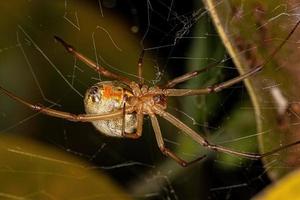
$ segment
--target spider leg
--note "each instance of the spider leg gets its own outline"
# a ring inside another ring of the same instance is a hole
[[[116,79],[128,85],[132,82],[131,81],[125,77],[122,76],[114,73],[95,63],[95,62],[88,58],[83,55],[79,52],[72,46],[67,43],[63,40],[57,36],[54,36],[55,40],[62,44],[64,46],[68,53],[71,53],[73,56],[86,64],[94,70],[104,76],[112,79]]]
[[[269,56],[263,63],[254,67],[244,74],[241,75],[229,80],[222,83],[206,87],[207,88],[193,89],[165,89],[163,93],[167,96],[188,96],[206,94],[217,92],[218,92],[237,83],[238,83],[243,80],[262,70],[263,66],[264,66],[269,63],[272,59],[279,51],[286,42],[288,41],[299,25],[300,24],[300,20],[299,20],[283,41],[280,44]]]
[[[36,105],[32,104],[21,98],[15,95],[9,91],[0,86],[0,91],[14,100],[34,110],[47,115],[72,121],[76,122],[80,121],[81,122],[88,122],[101,120],[105,120],[114,118],[118,118],[122,116],[122,110],[120,110],[107,114],[95,115],[97,114],[78,114],[78,115],[53,109],[40,105]],[[128,108],[127,110],[126,108],[126,112],[132,112],[133,110],[132,108]]]
[[[155,115],[150,115],[151,122],[153,127],[158,145],[161,152],[167,156],[168,156],[174,160],[183,167],[187,167],[187,166],[199,161],[206,157],[205,155],[198,158],[189,162],[186,161],[177,156],[177,155],[167,148],[165,146],[162,135],[161,130],[159,126],[158,120],[157,119]]]
[[[141,137],[142,133],[143,123],[143,115],[142,113],[138,113],[137,116],[137,127],[136,132],[132,133],[126,133],[123,128],[122,136],[126,138],[135,139],[139,139],[137,138]]]
[[[210,64],[204,68],[199,70],[192,71],[177,77],[167,82],[168,83],[162,86],[164,88],[172,88],[178,84],[184,82],[193,78],[204,72],[206,72],[210,69],[214,67],[215,67],[223,61],[218,61],[220,62],[217,62]]]
[[[138,63],[138,74],[139,84],[143,84],[144,82],[144,78],[142,77],[142,73],[143,61],[145,50],[143,49],[140,55]]]
[[[264,65],[259,65],[257,66],[246,73],[244,74],[224,82],[219,84],[212,85],[205,88],[195,89],[166,89],[164,90],[164,94],[167,96],[189,96],[205,94],[213,93],[218,92],[235,84],[245,79],[262,70],[262,69]]]
[[[189,136],[198,143],[207,148],[214,151],[226,153],[232,155],[243,157],[250,159],[258,159],[272,155],[273,155],[278,152],[287,148],[300,144],[300,141],[297,141],[270,151],[263,154],[246,152],[242,152],[230,149],[217,145],[213,144],[209,142],[203,137],[201,136],[195,131],[182,122],[174,116],[167,112],[157,107],[154,107],[155,112],[164,118],[175,126]]]
[[[143,120],[143,116],[145,116],[140,112],[139,111],[136,115],[137,119],[137,127],[136,132],[132,133],[127,133],[125,130],[125,125],[126,121],[125,123],[126,107],[126,100],[125,98],[124,104],[122,110],[122,136],[126,138],[137,139],[142,135]]]

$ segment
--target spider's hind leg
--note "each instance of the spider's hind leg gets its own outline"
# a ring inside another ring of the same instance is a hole
[[[11,92],[0,86],[0,93],[2,93],[14,100],[30,108],[35,111],[54,117],[76,122],[90,122],[94,121],[112,119],[121,117],[123,111],[119,110],[118,110],[114,112],[106,114],[97,114],[93,115],[89,114],[74,114],[67,112],[62,111],[53,109],[52,108],[43,106],[44,105],[33,104],[15,95]],[[124,111],[130,111],[132,110],[130,107],[129,109]]]
[[[138,111],[136,114],[137,124],[136,131],[133,133],[128,133],[125,131],[126,121],[125,116],[126,118],[126,106],[127,96],[124,96],[124,101],[122,111],[122,137],[134,139],[138,139],[142,135],[143,121],[143,117],[144,115],[140,112]]]
[[[157,118],[156,119],[155,115],[152,115],[151,118],[152,125],[154,130],[157,142],[159,147],[163,154],[164,154],[167,156],[168,156],[174,160],[183,167],[186,167],[203,159],[207,156],[205,155],[200,157],[188,162],[189,161],[186,161],[177,156],[177,155],[167,148],[165,146],[161,132]]]
[[[142,113],[138,113],[136,114],[137,120],[137,128],[135,132],[133,133],[127,133],[125,130],[125,113],[123,113],[122,120],[122,137],[133,139],[139,139],[137,138],[141,137],[142,133],[143,123],[143,115]]]

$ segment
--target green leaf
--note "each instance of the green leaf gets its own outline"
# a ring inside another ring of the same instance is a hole
[[[22,138],[1,136],[0,141],[0,155],[1,159],[0,164],[0,198],[13,199],[100,199],[131,199],[127,194],[110,179],[106,175],[101,172],[100,168],[92,166],[71,156],[66,153],[33,141]]]

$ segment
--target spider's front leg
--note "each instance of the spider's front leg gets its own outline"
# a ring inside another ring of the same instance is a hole
[[[300,19],[294,26],[293,28],[286,37],[280,44],[269,56],[263,63],[254,67],[244,74],[241,75],[229,80],[222,83],[217,84],[209,86],[205,88],[193,89],[165,89],[163,93],[167,96],[187,96],[198,95],[207,94],[211,93],[218,92],[233,85],[242,81],[247,78],[248,78],[262,70],[265,65],[269,63],[272,59],[280,50],[283,46],[290,38],[293,34],[299,25],[300,23]],[[199,74],[197,73],[190,72],[186,74],[176,78],[167,84],[167,85],[174,86],[178,83],[188,80],[194,77]]]
[[[101,66],[85,56],[79,52],[72,46],[64,41],[64,40],[57,36],[54,36],[55,40],[62,44],[64,46],[68,53],[70,53],[75,56],[74,57],[78,59],[86,64],[94,70],[104,76],[108,78],[115,79],[120,81],[128,85],[132,82],[127,78],[110,71]]]
[[[140,55],[138,63],[138,74],[139,84],[143,84],[144,83],[144,79],[142,75],[143,74],[142,72],[143,62],[145,50],[143,49]]]
[[[235,84],[240,82],[245,79],[253,75],[262,70],[263,66],[264,65],[259,65],[257,66],[246,73],[244,74],[229,80],[222,83],[209,86],[204,88],[194,89],[166,89],[164,90],[164,94],[167,96],[190,96],[197,95],[208,94],[218,92]]]
[[[189,80],[197,76],[202,73],[206,72],[212,68],[217,66],[218,65],[223,61],[221,59],[221,61],[210,64],[207,66],[199,70],[192,71],[177,77],[167,82],[167,84],[160,86],[163,88],[172,88],[176,86],[178,84]]]

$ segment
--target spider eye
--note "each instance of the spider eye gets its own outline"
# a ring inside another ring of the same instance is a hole
[[[166,100],[167,102],[166,96],[160,94],[158,95],[153,96],[153,99],[156,104],[160,104],[161,106],[166,107]]]

